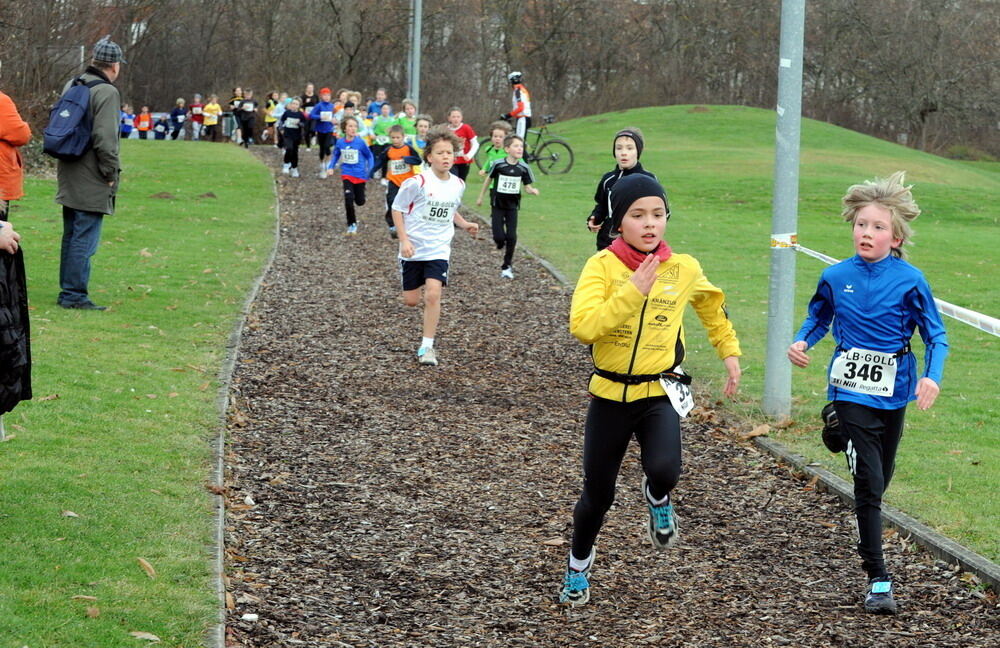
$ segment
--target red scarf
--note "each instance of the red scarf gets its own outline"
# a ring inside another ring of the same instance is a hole
[[[655,255],[660,262],[668,260],[672,253],[670,246],[663,240],[659,241],[658,247],[648,253],[640,251],[626,242],[623,237],[618,236],[607,249],[611,250],[630,270],[635,271],[643,261],[650,254]]]

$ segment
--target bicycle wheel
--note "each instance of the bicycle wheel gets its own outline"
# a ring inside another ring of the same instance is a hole
[[[479,169],[484,169],[486,161],[486,155],[485,151],[487,146],[491,144],[491,138],[487,137],[484,137],[479,140],[480,145],[474,157],[474,162]]]
[[[553,174],[566,174],[572,167],[574,159],[572,150],[566,141],[551,139],[542,144],[534,153],[535,160],[540,171],[548,175]]]

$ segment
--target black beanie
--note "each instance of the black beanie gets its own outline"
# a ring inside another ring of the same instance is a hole
[[[637,154],[637,160],[640,158],[643,150],[644,143],[642,135],[636,129],[626,128],[617,132],[614,137],[612,143],[612,155],[614,155],[614,145],[619,137],[630,137],[635,143]]]
[[[656,179],[642,173],[637,173],[622,177],[615,183],[610,192],[611,220],[611,230],[612,236],[617,236],[623,217],[631,205],[638,199],[649,196],[656,196],[662,198],[667,209],[667,216],[669,217],[669,203],[664,189]]]

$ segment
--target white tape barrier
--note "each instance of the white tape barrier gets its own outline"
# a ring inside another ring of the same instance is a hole
[[[1000,337],[1000,320],[950,303],[936,298],[934,299],[941,313],[990,334]],[[831,265],[839,262],[839,260],[797,244],[794,239],[794,235],[790,235],[791,237],[787,244],[782,240],[784,236],[772,238],[771,247],[790,247],[802,253],[820,260]]]

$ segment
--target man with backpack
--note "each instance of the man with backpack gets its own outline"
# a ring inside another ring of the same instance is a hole
[[[104,215],[113,215],[120,171],[119,152],[119,124],[121,101],[119,90],[112,84],[118,77],[124,60],[120,46],[105,37],[94,46],[91,62],[82,75],[70,80],[64,88],[62,97],[53,112],[46,134],[46,151],[58,157],[58,189],[55,201],[63,206],[64,229],[61,248],[59,305],[65,308],[92,310],[105,310],[106,306],[98,306],[89,298],[88,289],[91,267],[90,259],[97,250]],[[83,139],[82,154],[67,147],[50,147],[50,135],[59,115],[76,122],[69,125]],[[85,94],[77,106],[87,105],[85,112],[77,117],[66,101],[70,94],[80,95],[72,88],[83,85],[89,92],[89,99]]]

